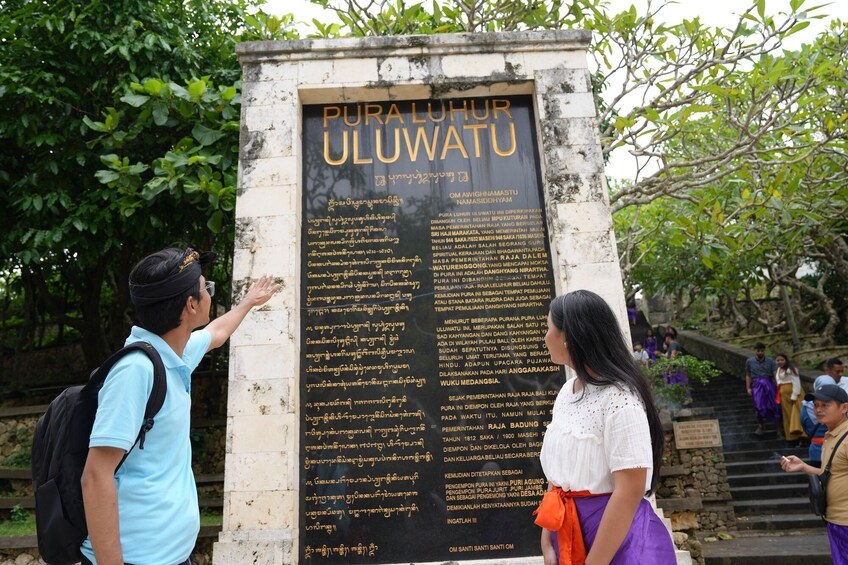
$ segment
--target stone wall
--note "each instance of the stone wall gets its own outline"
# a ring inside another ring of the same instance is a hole
[[[673,421],[686,421],[711,418],[713,409],[701,409],[686,409],[675,412],[664,418],[665,445],[663,466],[661,470],[661,483],[656,492],[657,504],[670,520],[676,546],[689,551],[694,561],[704,564],[701,543],[695,535],[737,530],[734,510],[730,504],[731,497],[722,447],[708,447],[693,449],[677,449],[673,431]]]

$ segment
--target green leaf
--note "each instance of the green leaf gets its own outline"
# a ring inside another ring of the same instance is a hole
[[[207,227],[214,233],[220,233],[222,229],[224,217],[224,213],[218,209],[212,214],[207,222]]]
[[[97,178],[100,183],[104,184],[108,184],[116,181],[120,178],[120,174],[117,172],[109,170],[98,170],[95,174],[95,178]]]
[[[83,116],[82,120],[85,125],[89,128],[94,131],[101,132],[106,132],[108,131],[104,123],[100,122],[96,122],[92,120],[87,116]]]
[[[196,80],[188,83],[188,92],[192,99],[196,101],[202,97],[206,90],[206,84],[204,81]]]
[[[163,103],[159,101],[154,101],[152,107],[153,108],[152,113],[154,122],[157,126],[161,126],[165,125],[168,119],[169,111],[167,106]]]
[[[224,133],[218,130],[209,128],[201,124],[196,124],[192,129],[192,137],[196,140],[203,146],[208,146],[213,144],[224,136]]]
[[[156,79],[149,79],[143,83],[144,90],[153,96],[160,96],[166,85],[165,83]]]
[[[133,107],[139,107],[145,104],[151,97],[144,95],[132,94],[130,95],[126,95],[120,98],[121,101]]]

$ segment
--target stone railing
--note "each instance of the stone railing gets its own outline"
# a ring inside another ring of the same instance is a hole
[[[699,358],[709,360],[725,373],[744,379],[745,375],[745,363],[748,358],[754,356],[754,351],[728,344],[695,332],[683,330],[678,332],[677,340],[687,353]],[[807,391],[811,391],[814,380],[822,372],[799,367],[802,385]]]

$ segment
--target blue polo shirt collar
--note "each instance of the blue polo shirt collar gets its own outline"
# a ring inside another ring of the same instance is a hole
[[[170,345],[166,342],[158,335],[143,328],[133,325],[130,335],[126,340],[125,345],[139,341],[143,341],[149,343],[159,352],[166,370],[171,370],[178,374],[184,385],[186,390],[190,392],[191,381],[190,376],[191,371],[183,359],[174,352]]]

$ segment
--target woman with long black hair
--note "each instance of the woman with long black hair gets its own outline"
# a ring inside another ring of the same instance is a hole
[[[630,353],[616,317],[603,298],[589,291],[577,290],[556,298],[551,302],[545,341],[553,362],[571,367],[577,375],[562,386],[554,405],[551,422],[546,431],[540,457],[550,487],[538,511],[537,524],[543,527],[541,543],[545,565],[650,563],[662,565],[676,563],[675,551],[669,532],[644,496],[657,486],[664,441],[663,431],[647,380]]]

